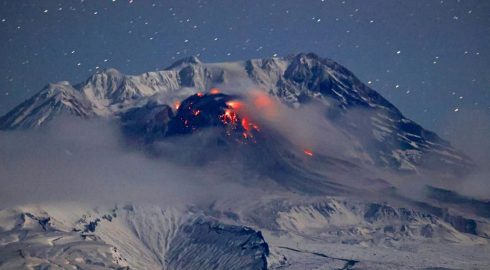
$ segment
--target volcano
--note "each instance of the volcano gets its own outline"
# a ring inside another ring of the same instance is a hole
[[[138,129],[151,127],[137,127],[142,121],[159,125],[169,120],[169,125],[154,132],[164,134],[180,134],[190,132],[191,125],[195,128],[218,123],[216,115],[202,115],[197,118],[189,117],[193,112],[186,111],[187,106],[176,112],[178,118],[202,122],[186,124],[171,117],[170,107],[176,102],[190,102],[201,97],[195,95],[206,92],[217,86],[221,87],[225,94],[228,89],[234,95],[246,95],[250,89],[261,91],[273,99],[293,108],[298,108],[312,104],[320,104],[323,108],[325,117],[354,142],[359,144],[371,163],[400,170],[414,172],[421,169],[429,169],[444,168],[444,172],[453,175],[463,175],[469,173],[474,165],[471,159],[455,149],[445,140],[402,115],[400,111],[378,93],[361,82],[347,69],[332,60],[323,58],[311,53],[279,58],[255,59],[242,62],[206,64],[193,57],[186,58],[176,62],[163,71],[150,72],[135,76],[124,75],[112,68],[93,75],[85,82],[72,86],[65,82],[50,84],[38,93],[0,118],[0,129],[15,129],[34,128],[47,124],[52,119],[61,114],[69,114],[84,118],[93,118],[122,119],[123,124],[128,128],[128,121],[138,113],[145,119],[133,124],[135,133],[141,133]],[[217,113],[225,106],[217,102],[205,105],[210,114]],[[158,104],[166,105],[158,115],[144,114],[144,110],[154,110]],[[206,103],[207,96],[203,98],[202,104]],[[158,134],[146,134],[148,138]],[[154,119],[159,116],[165,119]]]
[[[483,269],[490,263],[484,250],[489,250],[490,223],[488,211],[481,210],[490,205],[486,198],[474,198],[449,189],[451,185],[464,185],[466,177],[477,169],[472,160],[445,140],[406,117],[392,104],[335,61],[310,53],[301,53],[296,55],[225,63],[203,63],[195,57],[183,58],[164,70],[136,75],[125,75],[114,69],[101,70],[82,83],[72,85],[67,82],[52,83],[0,118],[1,135],[19,137],[19,148],[27,148],[28,165],[40,178],[36,185],[26,185],[27,180],[21,177],[24,166],[5,165],[13,180],[6,185],[8,198],[11,189],[29,189],[35,196],[53,196],[47,184],[50,178],[61,179],[57,183],[70,193],[70,198],[103,191],[102,202],[57,204],[49,201],[0,209],[0,268],[48,267],[88,269],[468,269]],[[156,198],[166,202],[154,204],[127,201],[142,191],[144,199]],[[93,136],[103,126],[111,126],[110,139]],[[130,189],[121,202],[118,190]],[[72,133],[63,133],[74,126],[81,127]],[[10,152],[13,160],[21,154]],[[464,259],[471,256],[471,267]],[[108,203],[111,196],[118,198]]]

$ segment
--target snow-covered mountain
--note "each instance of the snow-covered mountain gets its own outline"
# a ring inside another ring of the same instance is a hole
[[[56,115],[64,113],[72,114],[83,118],[87,118],[95,116],[92,103],[85,95],[74,88],[67,82],[60,82],[58,83],[50,84],[45,87],[38,93],[18,106],[1,118],[1,124],[2,128],[23,128],[39,126],[50,120]]]
[[[407,118],[394,106],[335,61],[304,53],[281,58],[256,59],[230,63],[203,63],[194,57],[182,59],[164,70],[136,75],[125,75],[113,69],[98,72],[80,84],[71,85],[67,82],[51,84],[0,118],[1,135],[18,136],[26,158],[16,152],[16,147],[7,147],[5,154],[27,163],[9,167],[0,177],[9,176],[22,183],[4,182],[8,199],[0,200],[12,204],[24,184],[33,182],[16,175],[32,169],[36,184],[26,189],[38,194],[29,202],[0,207],[0,269],[381,269],[487,269],[489,265],[490,201],[461,194],[447,187],[465,185],[465,176],[475,168],[471,159],[455,149],[446,141]],[[117,127],[116,132],[99,136],[97,132],[61,132],[55,119],[70,115],[68,128],[94,122],[97,130],[104,126]],[[124,194],[143,193],[142,201],[120,202],[116,193],[125,190]],[[58,191],[44,190],[52,180],[54,189],[69,193],[73,200],[58,200]],[[71,118],[95,119],[103,121],[75,121]],[[25,134],[43,137],[39,141]],[[40,156],[48,160],[36,163]],[[103,193],[102,200],[93,194]],[[69,192],[81,192],[81,197]]]
[[[324,106],[325,116],[347,135],[362,145],[362,151],[369,156],[372,163],[408,171],[417,171],[419,167],[436,168],[452,174],[465,174],[473,167],[472,162],[468,157],[452,148],[450,144],[435,134],[403,116],[399,110],[378,93],[361,82],[348,70],[330,59],[325,59],[311,53],[279,58],[255,59],[241,62],[204,64],[195,57],[190,57],[178,61],[163,71],[145,73],[137,76],[124,75],[114,69],[104,70],[93,75],[85,82],[72,86],[65,82],[49,85],[31,98],[15,108],[0,119],[0,129],[12,129],[37,127],[45,124],[57,115],[67,113],[86,118],[94,117],[117,118],[132,108],[142,107],[152,100],[172,106],[173,102],[182,100],[195,93],[208,91],[215,86],[222,86],[224,91],[240,89],[241,93],[251,89],[257,89],[294,108],[317,102]]]

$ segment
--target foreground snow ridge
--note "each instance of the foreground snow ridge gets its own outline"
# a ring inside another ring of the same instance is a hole
[[[489,262],[487,255],[488,245],[486,238],[458,231],[449,223],[430,214],[386,205],[357,203],[337,198],[328,198],[299,202],[283,199],[272,198],[244,209],[234,206],[239,212],[227,210],[229,205],[214,205],[203,210],[192,206],[180,209],[128,204],[111,208],[88,209],[77,206],[30,206],[0,211],[1,238],[0,269],[40,268],[62,269],[295,269],[485,269]]]

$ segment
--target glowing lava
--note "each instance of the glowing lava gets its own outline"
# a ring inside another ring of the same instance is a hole
[[[240,110],[242,107],[242,103],[237,101],[230,101],[226,103],[228,107],[229,107],[235,110]]]
[[[250,131],[250,125],[249,121],[247,117],[243,117],[241,122],[242,126],[247,132]]]
[[[213,88],[209,91],[211,92],[209,93],[214,95],[215,94],[219,94],[221,91],[217,88]]]
[[[220,119],[228,128],[228,132],[231,130],[242,130],[242,137],[246,140],[251,140],[255,143],[253,131],[260,131],[259,127],[255,123],[251,122],[249,117],[247,115],[247,110],[244,103],[237,100],[233,100],[226,102],[227,108],[224,113],[225,114],[220,115]]]
[[[307,149],[306,149],[303,151],[305,155],[312,156],[313,156],[313,152],[311,150]]]
[[[178,110],[180,106],[180,101],[175,101],[174,104],[173,103],[175,109]]]
[[[220,120],[226,125],[236,125],[236,124],[238,121],[238,117],[236,113],[228,109],[226,109],[224,114],[222,115],[220,115]]]

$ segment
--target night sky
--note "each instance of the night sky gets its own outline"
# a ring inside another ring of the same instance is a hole
[[[474,111],[490,116],[490,1],[371,0],[345,1],[322,0],[302,1],[295,0],[273,1],[222,1],[78,0],[21,0],[2,0],[0,9],[0,114],[3,114],[50,82],[67,80],[74,84],[84,80],[98,69],[113,67],[128,75],[163,69],[179,58],[195,54],[204,62],[220,62],[285,55],[301,52],[312,52],[338,61],[397,106],[405,115],[428,128],[445,133],[444,125],[455,115]]]

